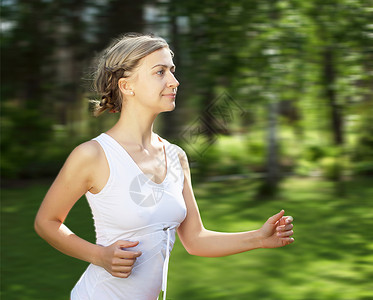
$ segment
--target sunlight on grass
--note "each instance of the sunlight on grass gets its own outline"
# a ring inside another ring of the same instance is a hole
[[[171,257],[168,288],[168,299],[189,300],[215,299],[306,300],[322,300],[327,299],[344,300],[373,299],[372,281],[373,275],[373,217],[373,188],[369,180],[360,180],[343,183],[343,188],[336,183],[312,179],[289,178],[283,182],[281,192],[270,201],[254,200],[256,182],[242,180],[204,183],[195,186],[195,193],[206,228],[231,232],[257,229],[273,214],[284,208],[286,213],[294,216],[295,232],[295,243],[285,248],[273,249],[260,249],[223,258],[205,258],[190,256],[177,240]],[[2,216],[1,220],[2,236],[2,287],[1,298],[9,300],[66,300],[72,287],[88,264],[59,253],[39,238],[33,231],[33,219],[48,185],[36,185],[21,189],[2,190]],[[94,242],[92,218],[86,201],[81,199],[73,209],[67,221],[68,226],[79,235]]]
[[[285,248],[256,250],[249,253],[235,255],[230,257],[209,259],[188,256],[179,243],[176,245],[170,272],[170,299],[187,299],[185,289],[189,291],[194,299],[310,299],[336,299],[340,300],[367,299],[373,295],[369,281],[372,277],[373,267],[368,261],[372,255],[368,248],[371,242],[368,228],[372,227],[372,219],[364,217],[366,210],[369,216],[373,204],[365,200],[358,203],[353,201],[357,193],[365,199],[372,199],[373,191],[368,185],[363,189],[350,186],[346,195],[337,197],[334,183],[315,180],[289,179],[283,183],[283,189],[280,195],[272,201],[261,203],[245,197],[245,192],[235,193],[236,184],[226,185],[223,190],[211,184],[210,188],[205,185],[201,198],[198,187],[195,191],[206,227],[212,229],[231,231],[248,230],[258,228],[267,217],[283,208],[295,217],[296,231],[294,244]],[[355,219],[354,214],[359,212],[362,217],[358,221],[350,222]],[[364,257],[364,267],[355,260]],[[360,220],[365,220],[365,224]]]

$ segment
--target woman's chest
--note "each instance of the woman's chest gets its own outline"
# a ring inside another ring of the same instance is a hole
[[[107,226],[116,230],[123,230],[127,231],[157,223],[165,223],[172,222],[181,223],[184,219],[186,215],[186,208],[182,192],[182,184],[172,181],[172,176],[167,176],[162,184],[156,184],[150,180],[144,174],[140,173],[130,180],[116,180],[104,196],[99,199],[94,199],[95,203],[93,206],[93,214],[102,219]]]

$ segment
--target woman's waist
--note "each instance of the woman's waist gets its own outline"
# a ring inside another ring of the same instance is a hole
[[[103,246],[108,246],[120,240],[133,241],[139,241],[139,245],[135,247],[131,248],[132,249],[138,248],[141,252],[140,246],[144,250],[151,248],[156,244],[162,241],[167,241],[168,231],[169,231],[172,243],[173,244],[175,239],[175,235],[176,231],[180,224],[177,222],[161,222],[138,228],[134,228],[129,230],[124,230],[116,229],[109,233],[108,234],[108,230],[103,230],[101,233],[100,230],[95,231],[97,235],[96,243]]]
[[[158,223],[141,228],[138,228],[129,232],[123,232],[122,234],[118,234],[114,236],[106,237],[105,244],[97,242],[97,244],[104,246],[108,246],[120,240],[139,242],[139,244],[134,247],[122,248],[123,251],[135,251],[133,252],[141,251],[142,254],[137,258],[134,267],[134,269],[147,262],[156,260],[158,263],[162,264],[167,255],[167,251],[169,255],[174,245],[176,230],[180,223]]]

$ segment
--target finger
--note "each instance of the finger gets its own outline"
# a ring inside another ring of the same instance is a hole
[[[139,243],[139,241],[133,241],[121,240],[117,242],[117,246],[120,248],[129,248],[136,247]]]
[[[129,251],[121,249],[115,252],[115,256],[122,259],[136,259],[137,257],[141,256],[142,252],[140,251]]]
[[[112,265],[115,266],[133,266],[134,262],[135,264],[136,259],[117,258],[115,258],[114,260],[113,258]]]
[[[119,257],[124,258],[134,258],[138,257],[143,253],[140,251],[128,251],[127,248],[129,248],[136,247],[139,243],[139,241],[129,241],[123,240],[125,241],[118,241],[118,245],[120,250],[122,251],[119,255]]]
[[[285,223],[288,224],[292,223],[293,221],[293,217],[291,216],[287,216],[286,219]]]
[[[286,231],[291,230],[294,226],[293,224],[289,224],[287,225],[281,225],[276,227],[276,230],[279,231]]]
[[[280,219],[279,224],[280,225],[285,225],[289,224],[293,221],[293,217],[291,216],[284,216]]]
[[[120,263],[119,264],[123,266],[133,266],[136,260],[137,259],[120,259]]]
[[[132,267],[118,266],[116,266],[112,268],[112,271],[118,273],[130,273],[132,271]]]
[[[281,210],[280,212],[276,214],[269,218],[268,218],[267,222],[271,224],[276,224],[276,222],[278,222],[284,214],[284,210]]]
[[[286,245],[290,244],[294,242],[294,238],[290,237],[292,238],[288,237],[290,238],[283,238],[282,241],[284,244],[285,245]]]
[[[115,272],[111,273],[113,275],[111,276],[122,278],[128,278],[130,276],[131,272],[125,272],[127,273],[119,272]]]
[[[294,238],[282,238],[281,241],[282,246],[285,246],[290,244],[294,242]]]
[[[282,237],[288,237],[292,235],[293,235],[293,230],[289,230],[289,231],[282,232],[278,232],[277,235],[277,236]]]

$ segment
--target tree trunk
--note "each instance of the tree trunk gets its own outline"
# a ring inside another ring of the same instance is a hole
[[[331,119],[331,128],[332,130],[334,143],[337,145],[342,145],[344,141],[343,130],[343,125],[342,106],[337,103],[337,98],[335,88],[336,74],[333,49],[330,47],[326,47],[322,53],[323,69],[323,83],[325,90],[325,95],[328,101],[330,109]]]
[[[20,74],[17,80],[21,83],[19,95],[22,105],[28,109],[38,109],[42,107],[43,93],[42,85],[43,79],[42,66],[46,59],[46,52],[44,48],[49,46],[47,45],[43,45],[43,41],[45,41],[45,36],[42,31],[42,26],[40,18],[35,16],[43,13],[43,4],[40,0],[31,2],[25,1],[20,1],[19,5],[22,9],[22,14],[19,20],[19,27],[23,30],[22,34],[19,34],[18,46],[20,50],[19,59],[22,61]]]
[[[268,134],[267,163],[267,178],[269,187],[275,188],[277,184],[279,176],[278,155],[277,151],[278,149],[277,123],[278,107],[278,103],[271,101],[269,104]]]
[[[216,121],[211,113],[208,109],[208,108],[212,106],[214,101],[213,97],[214,93],[210,87],[206,87],[203,92],[204,97],[203,101],[202,116],[203,123],[201,127],[202,127],[202,132],[204,133],[208,140],[208,144],[211,145],[214,143],[215,139],[215,135],[217,134]]]
[[[273,91],[268,98],[269,103],[268,106],[268,125],[267,148],[267,163],[266,167],[267,173],[264,183],[259,191],[260,195],[266,196],[270,196],[276,193],[278,187],[279,177],[278,150],[277,122],[279,111],[279,106],[276,88],[274,88],[276,85],[276,79],[268,82],[268,89]],[[270,17],[272,21],[272,26],[276,29],[280,14],[279,10],[277,6],[277,0],[272,0],[272,8],[270,11]],[[268,58],[270,67],[279,58],[278,57],[274,58]],[[277,76],[281,76],[278,73]]]

